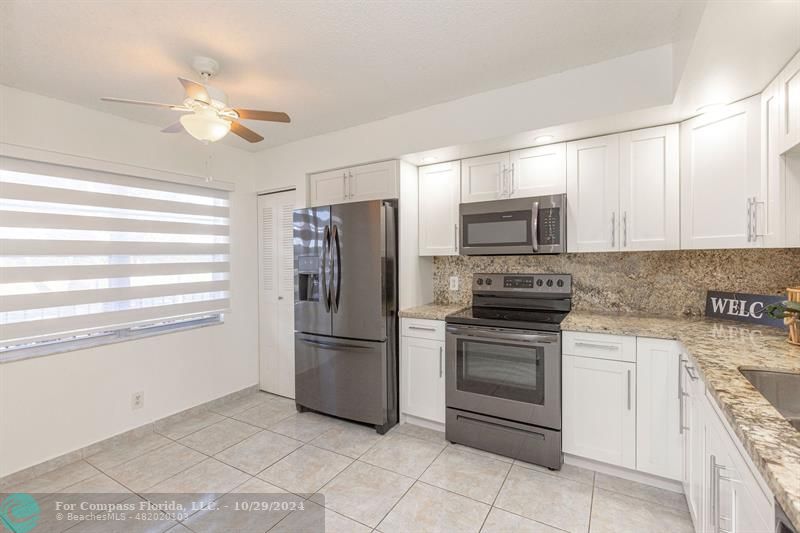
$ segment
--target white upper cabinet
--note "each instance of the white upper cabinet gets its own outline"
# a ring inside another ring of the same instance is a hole
[[[763,239],[758,237],[758,212],[761,206],[760,191],[761,173],[760,162],[760,97],[756,96],[727,106],[722,110],[704,114],[681,124],[681,249],[743,248],[763,245]]]
[[[460,161],[419,167],[419,213],[418,217],[419,251],[419,256],[431,256],[458,255],[458,228],[460,189],[461,182],[460,175]]]
[[[399,188],[398,184],[399,174],[399,161],[386,161],[377,163],[353,167],[348,169],[348,200],[353,202],[380,199],[390,199],[399,197]]]
[[[679,249],[680,198],[679,175],[679,125],[670,125],[624,133],[620,135],[620,203],[619,207],[620,247],[621,251],[658,250]]]
[[[461,202],[465,203],[494,200],[510,197],[510,153],[503,153],[465,159],[461,161]]]
[[[781,72],[776,79],[781,102],[780,119],[780,126],[778,144],[779,153],[783,153],[796,147],[800,146],[800,53],[798,53]]]
[[[529,197],[566,193],[566,143],[560,143],[519,150],[511,152],[510,198]]]
[[[317,173],[309,175],[308,200],[309,206],[317,206],[370,200],[399,198],[399,162],[394,160]]]
[[[342,203],[346,200],[346,182],[347,172],[345,168],[342,170],[335,170],[309,175],[308,201],[310,206],[326,205]]]
[[[681,348],[679,342],[670,340],[637,338],[636,439],[637,444],[636,465],[637,470],[675,480],[682,480],[682,423],[681,416],[682,399],[680,383]]]
[[[619,135],[605,136],[567,143],[567,226],[568,252],[609,251],[619,249],[619,221],[617,213],[619,206]]]
[[[759,195],[761,201],[755,204],[754,233],[757,239],[763,239],[763,246],[780,247],[786,243],[786,221],[784,217],[787,199],[785,158],[780,155],[781,127],[781,98],[780,85],[774,82],[761,94],[761,179]]]

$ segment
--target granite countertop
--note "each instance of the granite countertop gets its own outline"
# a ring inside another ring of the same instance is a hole
[[[411,318],[435,320],[444,320],[447,315],[468,307],[463,304],[436,304],[432,303],[424,305],[400,310],[399,315],[402,318]]]
[[[572,311],[562,323],[562,330],[674,339],[683,343],[701,374],[709,392],[737,435],[779,503],[793,523],[800,525],[800,435],[750,383],[737,369],[741,366],[746,366],[800,372],[800,348],[789,344],[784,333],[772,328],[728,321],[647,316],[628,314],[578,312]]]

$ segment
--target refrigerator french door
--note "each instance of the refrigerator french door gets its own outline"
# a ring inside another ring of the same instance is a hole
[[[397,422],[397,402],[396,205],[394,201],[371,201],[294,210],[295,309],[295,391],[298,410],[309,409],[374,425],[379,432],[384,432]]]

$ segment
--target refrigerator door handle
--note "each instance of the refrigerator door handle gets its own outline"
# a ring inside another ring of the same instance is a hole
[[[331,236],[331,241],[335,248],[335,249],[331,251],[332,273],[333,278],[331,281],[332,286],[331,293],[331,306],[334,313],[338,312],[340,298],[341,282],[341,261],[340,244],[338,230],[338,226],[334,224]]]
[[[330,226],[326,225],[324,229],[324,235],[322,245],[321,275],[322,277],[321,288],[323,292],[322,296],[324,300],[326,312],[330,312],[331,308],[330,288],[328,274],[328,258],[330,251]]]
[[[327,342],[302,338],[298,340],[303,343],[319,347],[331,349],[337,349],[360,350],[364,351],[368,350],[372,350],[372,347],[353,344],[342,343],[336,342]]]

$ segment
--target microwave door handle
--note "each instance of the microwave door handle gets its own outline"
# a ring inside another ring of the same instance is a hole
[[[534,201],[532,207],[532,221],[531,219],[532,244],[533,252],[538,252],[538,229],[539,207],[539,201]]]

